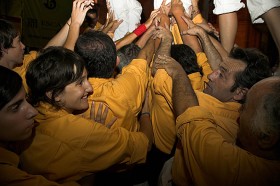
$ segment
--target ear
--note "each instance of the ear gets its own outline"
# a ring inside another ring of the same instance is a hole
[[[52,99],[53,92],[52,91],[48,91],[47,93],[46,91],[46,96],[50,99]],[[58,102],[62,101],[61,100],[60,93],[59,95],[55,97],[55,101]]]
[[[116,61],[116,66],[118,66],[120,62],[120,60],[119,56],[117,56]]]
[[[246,95],[248,91],[248,88],[244,88],[238,87],[235,91],[235,96],[234,94],[233,99],[236,101],[240,101],[244,99],[245,99]]]
[[[273,146],[277,144],[279,140],[279,135],[271,134],[268,135],[266,134],[261,133],[259,136],[258,141],[258,146],[262,149],[269,149],[273,148]]]

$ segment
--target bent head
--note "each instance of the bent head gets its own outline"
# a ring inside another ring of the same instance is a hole
[[[269,63],[268,58],[257,49],[249,49],[233,48],[228,58],[223,61],[220,65],[218,69],[215,69],[212,73],[208,75],[209,82],[207,82],[204,91],[204,93],[208,94],[214,97],[223,102],[231,101],[236,102],[243,103],[247,92],[255,83],[263,79],[271,76],[272,72]]]
[[[280,150],[280,77],[270,77],[259,82],[254,85],[249,91],[247,95],[246,101],[243,105],[241,111],[239,120],[240,124],[237,140],[238,144],[243,148],[252,153],[266,158],[273,159],[273,157],[269,157],[261,152],[266,152],[273,151],[277,153],[279,158]]]
[[[34,127],[34,118],[38,113],[36,109],[29,104],[26,100],[26,93],[22,85],[22,80],[20,76],[15,72],[7,68],[0,66],[0,119],[1,117],[0,124],[0,138],[1,142],[6,142],[23,140],[31,136],[32,132],[32,128]]]
[[[116,47],[112,39],[106,34],[100,31],[88,31],[88,32],[81,34],[78,39],[75,46],[75,52],[76,52],[85,60],[87,71],[88,69],[88,76],[90,77],[103,78],[109,78],[113,77],[114,72],[117,62],[117,56]]]
[[[35,60],[31,62],[29,66],[26,74],[26,78],[27,84],[30,89],[30,93],[29,97],[30,101],[33,105],[37,105],[41,102],[49,103],[58,109],[63,109],[70,113],[76,110],[83,110],[89,107],[87,99],[89,95],[93,92],[92,86],[90,84],[87,79],[87,71],[86,71],[83,59],[77,54],[70,50],[66,49],[62,47],[49,47],[42,52]]]

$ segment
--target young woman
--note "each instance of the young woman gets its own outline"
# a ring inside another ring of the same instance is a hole
[[[29,97],[32,104],[38,109],[39,113],[34,119],[40,124],[36,129],[36,135],[30,147],[22,155],[23,168],[33,173],[39,173],[51,180],[64,182],[65,181],[75,181],[88,174],[103,170],[117,164],[128,164],[141,163],[145,162],[147,150],[150,146],[152,139],[152,129],[149,122],[141,124],[140,132],[129,132],[123,128],[109,129],[102,125],[72,113],[83,110],[89,107],[87,98],[92,92],[92,88],[87,79],[87,72],[82,58],[77,54],[67,49],[59,47],[51,47],[42,52],[40,56],[32,62],[28,68],[26,76],[27,83],[30,89],[30,93]],[[104,121],[104,118],[99,119]]]
[[[0,65],[0,135],[0,185],[5,185],[14,186],[18,185],[51,186],[55,186],[60,184],[48,180],[42,176],[38,175],[32,175],[27,173],[23,171],[18,168],[19,162],[19,155],[21,150],[17,147],[25,140],[31,136],[35,125],[34,121],[34,117],[38,114],[37,110],[29,104],[26,100],[26,93],[23,87],[21,77],[15,72],[7,68]],[[73,182],[69,182],[64,185],[80,185]]]

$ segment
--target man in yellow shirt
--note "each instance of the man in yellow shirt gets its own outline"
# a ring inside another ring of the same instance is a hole
[[[192,88],[189,80],[181,67],[172,58],[165,56],[161,61],[157,61],[157,68],[164,68],[171,77],[174,85],[172,89],[173,93],[172,98],[175,115],[178,116],[176,123],[176,129],[179,140],[176,153],[174,159],[172,170],[173,181],[177,185],[279,185],[280,181],[279,174],[280,170],[279,135],[280,137],[279,122],[279,111],[280,99],[279,95],[280,81],[280,77],[273,77],[265,79],[255,84],[248,92],[246,101],[241,110],[239,124],[240,125],[236,144],[228,142],[216,129],[216,121],[212,114],[207,110],[200,106],[196,94]]]
[[[138,131],[139,127],[137,116],[141,109],[145,96],[146,89],[148,81],[148,73],[147,75],[148,68],[153,52],[153,41],[148,42],[144,48],[140,52],[136,60],[135,59],[128,65],[122,69],[122,73],[115,77],[114,76],[114,71],[119,60],[117,56],[115,44],[110,37],[103,33],[98,31],[91,31],[82,34],[78,39],[74,50],[84,58],[88,72],[89,81],[94,89],[93,94],[89,96],[88,100],[91,106],[91,101],[100,102],[104,102],[112,110],[113,114],[109,113],[107,118],[109,122],[114,117],[118,118],[112,127],[113,128],[123,127],[130,131]],[[89,118],[89,110],[84,115]]]

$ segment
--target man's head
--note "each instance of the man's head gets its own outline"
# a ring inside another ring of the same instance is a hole
[[[87,71],[88,69],[88,77],[107,78],[111,78],[113,75],[117,62],[117,56],[116,47],[112,39],[107,35],[102,32],[98,31],[90,31],[80,35],[76,43],[75,48],[75,52],[76,52],[85,60]]]
[[[280,159],[280,93],[280,77],[270,77],[259,82],[254,85],[249,91],[245,102],[241,109],[240,118],[239,120],[240,124],[237,140],[237,144],[246,150],[256,155],[269,159]]]
[[[23,60],[24,52],[25,47],[21,41],[20,34],[12,24],[4,20],[0,19],[0,65],[4,66],[10,69],[12,69],[22,64]]]
[[[182,65],[183,68],[186,73],[189,74],[193,73],[198,72],[202,75],[202,70],[199,66],[197,62],[197,57],[194,51],[188,46],[184,44],[177,44],[171,46],[171,57],[173,58]]]
[[[204,93],[208,94],[214,97],[223,102],[233,101],[242,103],[243,102],[247,92],[255,83],[272,75],[271,70],[269,65],[268,58],[257,49],[248,49],[234,48],[231,52],[228,58],[223,61],[220,65],[218,69],[214,70],[211,74],[208,75],[209,82],[205,86]]]
[[[0,124],[0,142],[6,142],[23,140],[31,136],[32,132],[32,128],[34,127],[34,118],[38,113],[26,100],[26,93],[22,85],[22,80],[20,76],[15,72],[5,67],[0,66],[0,119],[1,117]]]
[[[141,49],[139,46],[134,43],[130,43],[130,44],[124,46],[120,48],[117,52],[118,58],[119,56],[120,61],[117,67],[117,71],[120,73],[121,72],[123,67],[127,66],[131,61],[137,57]]]

